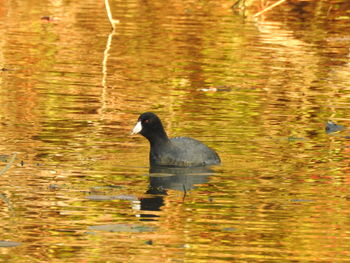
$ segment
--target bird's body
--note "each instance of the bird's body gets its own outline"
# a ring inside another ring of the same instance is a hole
[[[162,166],[185,167],[205,166],[219,164],[220,162],[220,158],[216,152],[201,142],[195,139],[187,137],[176,137],[169,139],[158,116],[150,112],[141,114],[133,131],[133,134],[140,133],[150,141],[150,153],[149,157],[151,166]]]
[[[175,137],[170,139],[166,144],[162,145],[156,145],[151,147],[150,154],[150,164],[153,165],[180,166],[186,167],[193,166],[201,166],[212,165],[220,163],[220,160],[217,153],[201,142],[197,140],[187,137]]]

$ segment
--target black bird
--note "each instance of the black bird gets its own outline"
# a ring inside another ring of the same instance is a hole
[[[220,164],[220,158],[216,152],[201,142],[192,138],[186,137],[176,137],[169,139],[165,131],[161,121],[157,115],[151,112],[145,112],[139,116],[138,120],[131,134],[135,134],[139,133],[148,139],[150,143],[150,153],[149,158],[151,167],[152,166],[188,167],[205,166]]]

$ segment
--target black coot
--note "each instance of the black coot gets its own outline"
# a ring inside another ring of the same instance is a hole
[[[220,162],[220,158],[216,152],[201,142],[197,140],[187,137],[177,137],[169,139],[164,129],[161,121],[155,113],[147,112],[140,115],[136,124],[132,132],[132,134],[140,133],[150,141],[150,166],[169,166],[184,167],[203,166],[219,164]]]

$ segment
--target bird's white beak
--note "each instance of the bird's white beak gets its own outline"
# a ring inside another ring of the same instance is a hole
[[[142,126],[141,121],[140,122],[139,120],[133,129],[131,135],[137,134],[138,133],[142,130]]]

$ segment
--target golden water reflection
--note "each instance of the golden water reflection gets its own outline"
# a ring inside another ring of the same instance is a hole
[[[0,98],[1,169],[8,164],[13,153],[18,155],[8,171],[2,173],[0,182],[1,220],[1,261],[8,262],[148,262],[152,261],[215,262],[280,262],[315,261],[344,262],[349,256],[349,134],[347,130],[340,133],[325,134],[325,122],[329,119],[349,127],[349,42],[345,22],[337,21],[326,27],[313,28],[287,25],[280,19],[252,22],[233,15],[223,1],[197,3],[192,1],[166,3],[158,2],[110,1],[114,18],[121,21],[111,33],[103,2],[45,2],[39,1],[13,2],[5,1],[0,10],[1,53]],[[140,112],[151,110],[159,114],[171,136],[188,135],[204,141],[220,153],[222,165],[208,169],[150,170],[148,166],[148,144],[141,136],[128,136]],[[52,20],[42,20],[42,16],[52,16]]]

